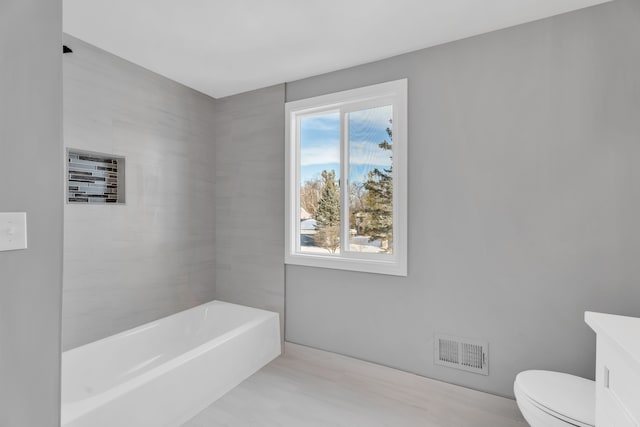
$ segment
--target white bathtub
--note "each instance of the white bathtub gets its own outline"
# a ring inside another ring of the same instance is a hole
[[[110,337],[64,352],[62,356],[62,427],[173,427],[181,425],[279,355],[281,350],[278,314],[262,310],[217,301],[213,301]]]

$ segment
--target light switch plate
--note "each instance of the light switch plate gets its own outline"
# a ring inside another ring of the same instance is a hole
[[[0,251],[5,251],[25,249],[27,248],[27,220],[25,212],[18,212],[14,213],[0,213]]]

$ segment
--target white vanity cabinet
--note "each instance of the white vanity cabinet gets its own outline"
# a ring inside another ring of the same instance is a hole
[[[596,427],[640,427],[640,319],[599,313],[585,312],[585,322],[597,333],[596,390]]]

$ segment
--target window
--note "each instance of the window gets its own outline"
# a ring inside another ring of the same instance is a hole
[[[285,263],[292,264],[398,275],[406,275],[407,215],[406,210],[407,178],[407,79],[286,103],[286,246]]]

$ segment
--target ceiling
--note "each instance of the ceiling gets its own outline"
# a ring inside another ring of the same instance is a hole
[[[64,0],[64,28],[65,32],[155,72],[217,98],[349,67],[582,8],[605,2],[609,0],[271,0]]]

